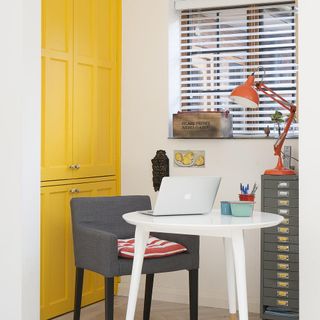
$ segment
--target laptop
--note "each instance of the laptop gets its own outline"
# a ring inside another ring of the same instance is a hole
[[[212,210],[221,179],[220,177],[208,176],[176,176],[172,177],[164,177],[162,180],[157,200],[155,205],[154,210],[138,211],[141,213],[156,216],[187,215],[205,214],[210,212]]]

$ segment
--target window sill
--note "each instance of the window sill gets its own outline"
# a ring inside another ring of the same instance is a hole
[[[277,140],[277,138],[275,137],[256,136],[233,136],[235,137],[219,138],[182,138],[168,137],[169,140]],[[300,138],[297,136],[290,136],[286,137],[286,140],[297,140]]]

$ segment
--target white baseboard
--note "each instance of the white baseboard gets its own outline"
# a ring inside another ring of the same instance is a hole
[[[153,294],[153,300],[187,304],[189,299],[188,292],[183,291],[178,289],[159,287],[154,287]],[[227,298],[222,298],[213,296],[207,293],[200,290],[199,293],[199,305],[201,306],[228,309],[228,303]],[[122,282],[119,284],[118,293],[119,296],[128,296],[129,288],[129,282]],[[260,306],[258,302],[249,302],[248,306],[250,312],[259,313],[260,309]],[[144,287],[142,283],[139,292],[139,298],[144,298]]]

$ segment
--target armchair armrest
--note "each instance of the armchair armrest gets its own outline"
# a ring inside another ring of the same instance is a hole
[[[118,264],[118,258],[117,239],[116,235],[94,227],[94,226],[83,224],[78,224],[73,232],[74,242],[74,248],[75,262],[77,267],[88,269],[106,276],[113,276],[118,274],[119,265]]]

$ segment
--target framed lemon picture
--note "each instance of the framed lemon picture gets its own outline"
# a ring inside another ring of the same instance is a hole
[[[191,167],[204,168],[205,166],[205,151],[197,150],[175,150],[174,153],[174,165],[177,167]]]

